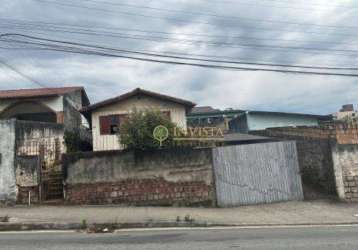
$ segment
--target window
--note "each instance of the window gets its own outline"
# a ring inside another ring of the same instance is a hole
[[[171,111],[162,111],[161,113],[163,114],[164,118],[169,119],[167,120],[171,120],[170,117],[171,119],[170,112]]]
[[[101,116],[99,117],[100,123],[100,134],[103,135],[110,135],[117,134],[119,131],[120,126],[121,122],[123,122],[126,116],[127,115],[110,115],[106,116]]]

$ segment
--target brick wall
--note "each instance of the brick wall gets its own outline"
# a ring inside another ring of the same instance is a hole
[[[39,195],[39,186],[33,186],[29,187],[18,187],[17,202],[19,204],[28,204],[30,200],[31,204],[35,203],[39,203],[40,200]],[[29,198],[30,196],[30,199]]]
[[[304,127],[306,126],[298,127],[289,127],[271,128],[261,131],[253,131],[254,134],[261,134],[274,137],[281,137],[283,136],[291,138],[310,139],[323,139],[332,140],[340,144],[358,144],[358,124],[352,124],[338,123],[336,124],[331,124],[323,126],[317,127]]]
[[[342,177],[344,178],[343,180],[345,191],[345,200],[351,202],[358,202],[358,176],[356,175],[354,176],[346,176]]]
[[[211,205],[215,203],[215,199],[211,155],[211,151],[204,149],[177,149],[173,150],[163,150],[148,152],[115,151],[95,152],[91,152],[79,154],[69,154],[64,156],[64,168],[66,173],[65,198],[66,202],[72,204],[113,204],[146,205]]]
[[[344,200],[351,202],[358,202],[358,145],[348,144],[342,145],[344,144],[336,144],[333,150],[334,167],[335,165],[338,193],[339,197]]]
[[[212,188],[204,182],[197,181],[181,182],[171,182],[167,181],[163,178],[157,178],[155,179],[135,179],[109,183],[97,183],[96,185],[80,184],[67,186],[67,200],[69,203],[82,204],[116,204],[139,205],[193,205],[197,204],[204,205],[211,205]]]
[[[345,144],[358,144],[358,129],[357,125],[353,124],[343,125],[345,124],[341,124],[337,125],[335,130],[334,131],[337,143],[338,144],[344,145]]]

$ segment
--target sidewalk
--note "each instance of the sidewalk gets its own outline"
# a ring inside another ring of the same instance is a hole
[[[183,225],[188,224],[182,222],[193,220],[191,224],[194,226],[207,225],[214,225],[243,226],[248,225],[252,226],[257,225],[307,225],[330,224],[358,224],[358,204],[351,204],[328,201],[305,201],[303,202],[290,202],[250,206],[245,206],[234,208],[184,208],[162,207],[131,207],[109,206],[31,206],[33,207],[21,206],[0,208],[0,217],[9,216],[9,222],[0,223],[0,230],[2,225],[6,225],[57,224],[62,225],[66,228],[77,227],[85,222],[87,224],[99,223],[97,224],[112,223],[126,225],[132,227],[136,226],[141,227],[150,224],[155,227],[168,225],[175,226],[179,220]]]

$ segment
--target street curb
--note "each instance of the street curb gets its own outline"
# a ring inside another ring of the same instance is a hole
[[[274,227],[302,227],[306,226],[310,227],[317,226],[343,226],[358,225],[358,222],[329,223],[306,223],[284,224],[225,224],[209,223],[187,222],[147,222],[143,223],[140,222],[136,223],[96,223],[85,225],[78,223],[0,223],[0,232],[21,231],[75,231],[100,232],[112,232],[116,230],[133,229],[149,229],[172,228],[226,228],[240,227],[251,228],[263,227],[267,228]]]

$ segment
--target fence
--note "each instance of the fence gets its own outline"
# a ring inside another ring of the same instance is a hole
[[[217,202],[219,207],[228,207],[240,205],[263,203],[267,203],[290,200],[299,200],[303,199],[303,194],[300,174],[298,164],[295,142],[279,142],[255,144],[225,147],[213,148],[213,163],[216,186]]]
[[[195,150],[191,149],[182,148],[180,149],[167,149],[144,152],[126,151],[112,151],[77,153],[64,155],[63,166],[65,170],[65,177],[66,202],[73,204],[110,204],[117,203],[133,205],[211,205],[214,201],[212,165],[211,164],[211,150],[207,149],[199,149]]]
[[[136,205],[173,205],[177,204],[192,205],[213,205],[217,202],[218,206],[223,207],[259,203],[303,199],[302,189],[297,159],[295,142],[277,142],[202,149],[192,149],[188,148],[152,151],[148,152],[118,151],[90,152],[78,154],[68,154],[64,156],[64,168],[66,172],[66,201],[75,204],[95,204],[116,203]]]
[[[17,147],[16,154],[18,156],[41,156],[42,166],[43,170],[48,170],[59,164],[61,157],[63,151],[64,153],[64,147],[63,138],[50,137],[48,138],[35,139],[17,140],[16,143]]]

